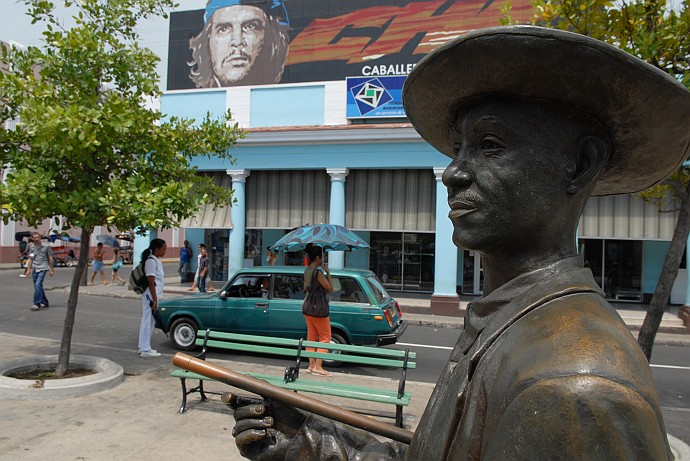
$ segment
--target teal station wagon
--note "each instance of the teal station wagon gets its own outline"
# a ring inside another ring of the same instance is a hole
[[[303,282],[304,266],[275,266],[241,269],[218,293],[191,295],[162,300],[159,307],[162,318],[169,332],[169,337],[177,349],[190,350],[194,348],[197,330],[209,329],[227,332],[290,338],[306,338],[306,324],[300,308],[304,299]],[[374,273],[367,270],[344,269],[331,271],[335,290],[329,295],[332,342],[348,344],[381,346],[395,343],[405,330],[407,325],[401,318],[401,312],[397,302],[389,296]]]

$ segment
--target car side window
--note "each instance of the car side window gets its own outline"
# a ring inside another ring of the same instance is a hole
[[[334,290],[330,295],[330,300],[351,303],[367,303],[368,300],[359,283],[354,278],[346,277],[333,277],[333,286]]]
[[[268,296],[270,285],[270,276],[258,275],[253,275],[251,276],[243,276],[237,277],[227,289],[227,297],[234,298],[267,298]]]
[[[303,290],[303,276],[299,275],[275,274],[275,285],[273,295],[273,299],[304,299],[305,293]]]

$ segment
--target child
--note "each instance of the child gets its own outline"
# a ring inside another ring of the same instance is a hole
[[[114,254],[112,269],[112,274],[110,284],[114,284],[115,280],[119,281],[124,287],[125,283],[125,280],[121,278],[117,275],[117,271],[122,267],[124,263],[122,258],[119,255],[119,248],[113,248]]]

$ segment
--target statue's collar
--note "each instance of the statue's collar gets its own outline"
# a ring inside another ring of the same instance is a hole
[[[484,349],[503,331],[511,324],[531,310],[548,301],[569,294],[581,292],[590,292],[604,296],[604,294],[595,282],[589,269],[584,269],[580,255],[564,259],[545,267],[519,276],[503,285],[488,295],[469,304],[465,318],[464,331],[460,338],[461,352],[466,354],[481,334],[481,345],[480,349]]]

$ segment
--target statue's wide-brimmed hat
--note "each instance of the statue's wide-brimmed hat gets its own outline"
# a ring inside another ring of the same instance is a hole
[[[403,91],[403,98],[406,114],[422,138],[445,155],[453,156],[449,133],[463,104],[490,95],[535,98],[562,103],[587,113],[605,125],[610,132],[613,150],[595,187],[592,195],[609,195],[635,192],[648,188],[669,176],[685,159],[690,149],[690,92],[668,74],[621,50],[589,37],[563,31],[530,26],[509,26],[475,30],[440,47],[421,59],[407,78]]]

